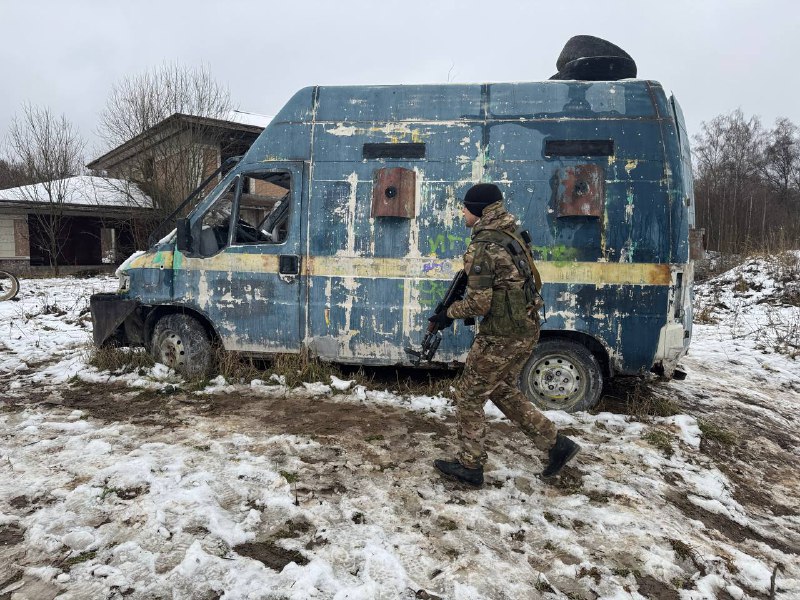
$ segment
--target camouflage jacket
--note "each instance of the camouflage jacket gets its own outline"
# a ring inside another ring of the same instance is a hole
[[[463,257],[464,269],[469,277],[464,299],[452,304],[447,311],[448,316],[455,319],[460,319],[487,315],[490,311],[495,290],[522,290],[525,280],[513,262],[510,254],[500,244],[490,243],[471,243]],[[480,231],[491,229],[510,232],[517,231],[516,217],[508,212],[501,201],[485,207],[482,216],[473,227],[472,234],[473,241]]]

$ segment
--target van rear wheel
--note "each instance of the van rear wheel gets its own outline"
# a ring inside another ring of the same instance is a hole
[[[155,360],[188,377],[203,377],[209,373],[212,361],[212,351],[211,342],[205,329],[199,321],[191,316],[183,314],[170,314],[160,318],[157,322],[153,331],[150,351]]]
[[[569,412],[587,410],[597,403],[601,395],[603,384],[602,370],[595,356],[584,346],[571,340],[549,339],[538,344],[521,372],[520,389],[540,410],[563,410]]]

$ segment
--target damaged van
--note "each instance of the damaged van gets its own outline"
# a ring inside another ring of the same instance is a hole
[[[695,221],[689,143],[679,104],[656,81],[629,79],[604,81],[558,80],[528,83],[319,87],[303,88],[288,101],[248,151],[166,238],[127,260],[119,269],[120,291],[91,297],[95,342],[147,347],[160,362],[192,376],[209,370],[212,344],[253,357],[307,350],[324,361],[365,365],[412,365],[404,348],[420,344],[431,312],[461,264],[470,236],[459,213],[464,192],[476,182],[493,182],[503,190],[508,206],[530,233],[546,304],[541,341],[523,370],[519,386],[540,408],[587,409],[599,399],[603,381],[617,374],[637,374],[657,369],[670,376],[690,342],[692,318],[690,236]],[[435,364],[457,366],[464,359],[476,332],[458,321],[439,349]]]

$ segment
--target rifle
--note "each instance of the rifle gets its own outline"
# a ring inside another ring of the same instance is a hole
[[[432,322],[428,327],[426,333],[419,351],[408,348],[404,349],[413,362],[414,366],[418,366],[422,359],[423,360],[430,362],[435,354],[442,339],[441,331],[449,326],[438,325]],[[443,298],[437,305],[434,311],[434,316],[445,313],[450,306],[457,301],[462,299],[465,293],[467,285],[467,276],[464,270],[460,270],[454,277],[449,286]]]

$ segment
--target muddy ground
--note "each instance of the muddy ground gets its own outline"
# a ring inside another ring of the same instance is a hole
[[[757,556],[774,571],[776,597],[781,598],[785,562],[800,562],[800,482],[796,473],[800,443],[794,386],[749,378],[746,386],[723,376],[702,362],[686,360],[694,376],[684,381],[621,379],[609,386],[596,412],[621,416],[647,430],[667,431],[657,416],[677,413],[693,416],[710,427],[696,453],[681,451],[674,435],[662,447],[666,461],[676,450],[691,468],[720,470],[730,481],[730,496],[746,510],[746,523],[690,500],[682,470],[668,462],[657,477],[660,489],[653,506],[636,506],[630,494],[596,486],[597,469],[614,485],[622,486],[640,474],[639,459],[617,444],[616,432],[591,418],[564,428],[585,446],[577,460],[555,482],[545,483],[536,478],[544,458],[515,427],[503,420],[490,421],[487,449],[491,457],[484,490],[474,491],[440,479],[430,466],[433,458],[453,456],[455,427],[452,414],[435,414],[388,404],[374,404],[345,395],[311,396],[296,388],[267,395],[242,386],[232,391],[200,395],[168,384],[157,390],[131,388],[123,383],[91,384],[78,380],[53,388],[20,390],[5,398],[0,408],[7,417],[34,409],[60,415],[81,410],[81,419],[111,425],[130,424],[140,433],[128,443],[131,451],[143,440],[187,446],[200,453],[208,452],[214,441],[236,433],[261,441],[249,447],[251,453],[263,452],[290,483],[293,502],[299,509],[334,502],[377,488],[390,497],[394,506],[350,511],[348,519],[356,526],[382,523],[381,510],[404,516],[399,527],[426,540],[419,549],[426,560],[405,566],[419,584],[412,597],[451,597],[453,581],[463,576],[487,597],[518,598],[519,593],[490,582],[474,583],[490,565],[477,566],[469,555],[477,535],[501,564],[528,562],[530,573],[516,576],[533,597],[597,598],[610,578],[623,589],[647,598],[674,599],[708,574],[723,572],[747,598],[770,598],[769,585],[751,582],[730,557],[722,566],[701,546],[673,532],[651,542],[670,545],[682,574],[665,581],[642,570],[636,544],[649,544],[646,531],[634,545],[602,545],[603,532],[584,519],[560,515],[558,507],[584,495],[594,510],[645,512],[703,527],[703,544],[717,545],[716,556],[725,556],[724,548],[735,547]],[[32,555],[26,545],[24,519],[56,501],[46,494],[27,495],[23,488],[7,499],[5,511],[22,519],[0,526],[0,593],[2,598],[54,598],[65,589],[33,576],[25,568],[49,566],[70,573],[68,554]],[[293,518],[245,543],[222,550],[255,560],[278,572],[290,563],[301,565],[338,541],[305,518]],[[480,511],[505,530],[515,521],[508,509],[486,501],[487,490],[509,491],[519,506],[532,501],[531,510],[550,525],[568,531],[584,548],[580,552],[553,540],[528,522],[501,539],[457,520],[446,507]],[[270,445],[269,437],[289,435],[314,442],[314,447],[295,446],[292,467],[282,467],[287,457]],[[147,488],[116,489],[117,502],[134,502],[148,493]],[[221,544],[205,527],[198,526],[182,532],[207,544]],[[168,575],[174,561],[156,567],[156,574]],[[740,597],[720,588],[716,597]],[[89,478],[77,478],[67,487],[78,487]],[[199,591],[197,597],[212,598],[221,596]],[[72,591],[65,598],[89,597]],[[575,574],[565,577],[562,569],[571,568]],[[255,501],[248,501],[253,509],[264,509]]]

